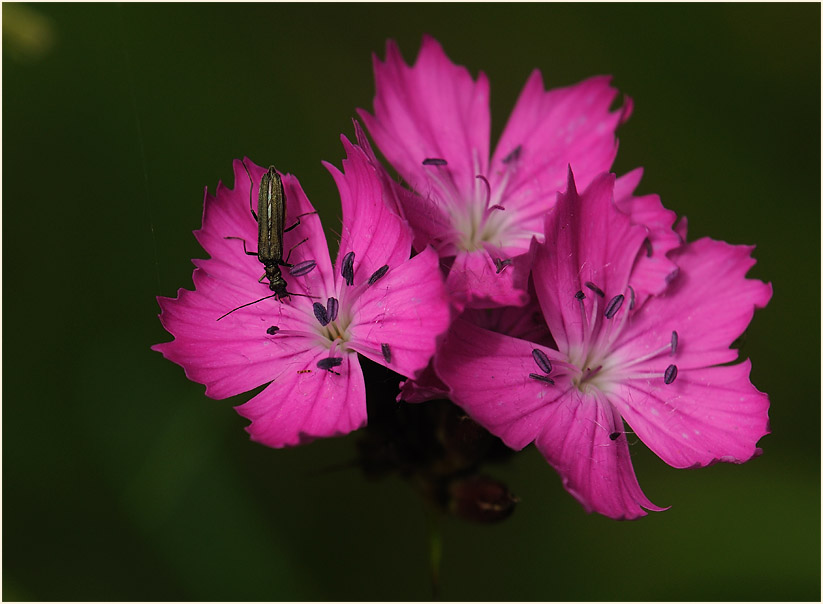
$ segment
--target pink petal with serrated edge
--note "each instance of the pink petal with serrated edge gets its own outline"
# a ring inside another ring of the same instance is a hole
[[[352,336],[349,346],[361,354],[405,376],[412,377],[422,372],[434,354],[438,337],[446,331],[450,322],[448,298],[438,266],[438,256],[430,247],[415,257],[389,270],[384,276],[361,295],[353,309],[354,318],[350,328]],[[382,344],[388,344],[392,362],[386,362],[382,352]]]
[[[530,378],[529,373],[538,371],[532,356],[532,349],[540,348],[551,358],[557,358],[557,352],[528,342],[479,328],[459,318],[453,323],[444,343],[435,357],[435,371],[450,389],[450,398],[489,431],[498,436],[511,448],[518,450],[532,442],[541,431],[548,413],[547,408],[564,396],[564,390]]]
[[[294,357],[288,364],[289,369],[281,374],[277,380],[245,404],[236,407],[238,414],[253,421],[246,429],[253,440],[275,448],[304,444],[317,438],[343,435],[366,425],[365,383],[359,363],[355,355],[343,355],[343,364],[332,369],[341,375],[317,368],[317,361],[328,356],[328,351],[320,352],[313,350]],[[307,368],[311,373],[297,373]]]
[[[623,432],[623,423],[618,413],[608,401],[582,393],[575,388],[571,388],[556,405],[548,407],[542,430],[536,441],[537,448],[562,477],[564,486],[585,508],[615,519],[633,519],[646,515],[644,510],[661,511],[668,509],[654,505],[641,490],[632,466],[627,440]],[[609,436],[615,433],[620,434],[614,441]]]
[[[323,163],[334,178],[340,192],[343,222],[339,251],[335,266],[335,274],[340,275],[344,256],[351,251],[355,251],[354,268],[355,284],[366,282],[373,273],[384,265],[394,267],[408,260],[411,252],[412,233],[406,222],[394,212],[384,199],[388,192],[376,169],[362,150],[349,142],[345,136],[340,136],[348,158],[342,162],[345,173],[341,172],[329,163]]]
[[[597,178],[582,195],[577,193],[573,174],[569,169],[567,192],[559,195],[557,203],[546,216],[546,244],[537,244],[534,269],[535,290],[551,333],[562,351],[582,343],[580,302],[575,298],[575,292],[583,291],[586,296],[584,304],[588,316],[592,316],[595,305],[602,310],[606,301],[613,296],[624,293],[629,282],[630,271],[646,233],[644,228],[632,224],[629,218],[617,210],[612,200],[614,176],[606,173]],[[584,285],[591,281],[605,293],[606,298],[602,300]]]
[[[628,326],[615,345],[615,353],[625,358],[640,358],[668,341],[672,331],[678,331],[677,355],[670,360],[680,369],[706,367],[735,360],[738,352],[728,346],[741,335],[751,321],[756,308],[764,308],[772,296],[772,285],[744,277],[755,261],[750,255],[754,247],[738,246],[705,238],[686,245],[670,254],[681,270],[663,295],[650,298]],[[637,370],[664,371],[665,361],[658,358],[637,365]]]
[[[759,439],[768,433],[768,397],[753,386],[749,378],[751,363],[747,360],[740,364],[697,369],[680,370],[674,382],[665,386],[660,380],[631,380],[621,385],[611,399],[635,432],[647,446],[671,466],[681,468],[703,466],[719,461],[742,463],[760,452],[756,445]]]
[[[568,164],[574,169],[580,190],[585,188],[596,175],[609,169],[617,152],[617,143],[614,132],[624,116],[624,111],[609,112],[609,108],[618,91],[609,85],[611,78],[607,76],[597,76],[568,87],[545,91],[541,74],[535,69],[523,89],[496,148],[491,164],[493,175],[507,168],[503,161],[514,149],[520,149],[511,180],[506,189],[507,207],[525,209],[534,204],[545,210],[546,196],[563,189],[566,183]]]
[[[408,67],[394,41],[388,40],[385,63],[373,58],[376,86],[373,116],[362,109],[358,111],[380,150],[406,181],[421,192],[426,192],[428,177],[422,161],[428,158],[440,158],[448,160],[448,173],[457,190],[467,195],[473,190],[475,174],[486,173],[489,151],[489,130],[490,126],[488,81],[482,72],[474,81],[467,69],[452,63],[436,40],[426,34],[414,66]]]

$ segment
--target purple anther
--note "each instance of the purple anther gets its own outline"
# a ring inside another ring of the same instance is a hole
[[[629,310],[633,310],[634,306],[635,308],[636,298],[634,289],[630,286],[628,286],[628,288],[630,292],[630,297]]]
[[[391,363],[392,356],[391,351],[389,344],[383,343],[381,345],[381,351],[386,363]]]
[[[497,258],[493,260],[496,267],[496,274],[501,273],[506,267],[511,265],[514,260],[510,258],[503,260]]]
[[[447,165],[447,160],[440,158],[425,158],[422,163],[425,166],[443,166]]]
[[[678,372],[676,365],[670,364],[666,369],[664,373],[664,383],[668,385],[674,382],[677,376]]]
[[[621,432],[613,432],[609,434],[609,438],[613,441],[620,437]]]
[[[319,369],[328,370],[330,371],[333,367],[337,367],[341,365],[344,359],[340,357],[329,357],[321,359],[317,362],[317,366]]]
[[[353,285],[354,276],[353,261],[354,263],[355,251],[350,251],[344,256],[342,264],[342,268],[341,273],[347,285],[349,286]]]
[[[529,377],[538,381],[541,381],[553,385],[555,384],[554,380],[549,377],[548,376],[534,373],[529,373]]]
[[[624,295],[620,294],[611,299],[606,306],[604,314],[607,319],[612,319],[621,307],[623,303],[624,299]]]
[[[651,257],[653,254],[653,249],[652,244],[649,238],[646,238],[643,243],[643,244],[645,248],[647,257]]]
[[[552,369],[552,365],[547,355],[541,350],[537,349],[532,349],[532,355],[536,363],[541,370],[546,374],[551,373]]]
[[[584,283],[585,286],[602,298],[605,298],[605,293],[596,285],[590,281],[588,281]]]
[[[314,314],[321,326],[326,326],[330,322],[326,308],[319,302],[313,303],[313,308]]]
[[[582,302],[582,300],[584,300],[586,296],[582,290],[580,290],[575,293],[575,297],[577,300]]]
[[[269,327],[265,332],[269,335],[276,335],[279,330],[279,327],[273,325]]]
[[[676,331],[672,331],[671,340],[671,354],[673,357],[676,352],[678,346],[679,336],[678,338],[678,333]]]
[[[308,261],[301,262],[288,269],[289,274],[296,277],[303,276],[311,272],[315,267],[317,263],[313,260],[306,260]]]
[[[327,317],[329,322],[335,321],[337,317],[339,304],[337,299],[333,297],[329,297],[327,303]]]
[[[368,281],[368,285],[371,286],[383,277],[389,269],[389,265],[384,265],[376,270],[371,276]]]
[[[501,160],[505,164],[515,161],[519,158],[522,150],[522,146],[518,145],[508,154]]]

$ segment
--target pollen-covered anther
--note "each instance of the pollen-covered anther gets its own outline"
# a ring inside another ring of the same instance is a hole
[[[373,285],[385,275],[389,268],[388,264],[383,266],[376,270],[371,276],[368,280],[368,284],[369,286]]]
[[[624,294],[619,294],[611,299],[606,306],[605,310],[604,315],[607,319],[612,319],[616,314],[622,306],[624,299]]]
[[[321,326],[325,326],[329,324],[330,321],[326,307],[318,302],[313,303],[313,308],[314,314]]]
[[[342,365],[343,359],[342,357],[328,357],[321,359],[317,362],[317,366],[319,369],[326,370],[337,375],[341,375],[331,369]]]
[[[337,299],[333,297],[329,297],[327,303],[326,309],[328,322],[332,322],[336,320],[338,315],[339,303]]]
[[[666,369],[664,373],[664,384],[668,385],[674,382],[677,376],[678,372],[676,365],[670,364]]]
[[[548,376],[534,373],[530,373],[529,376],[530,378],[547,383],[553,385],[555,384],[554,380]]]
[[[496,269],[496,274],[500,274],[504,269],[512,264],[513,260],[510,258],[503,260],[495,257],[494,262]]]
[[[312,260],[308,260],[297,264],[292,267],[288,271],[290,275],[300,277],[298,276],[303,276],[309,273],[314,269],[316,265],[316,261]]]
[[[600,297],[605,299],[605,294],[602,289],[601,289],[596,285],[590,281],[585,281],[584,285]]]
[[[349,251],[344,257],[342,263],[341,273],[347,285],[349,286],[353,285],[354,277],[354,270],[353,266],[355,255],[355,251]]]

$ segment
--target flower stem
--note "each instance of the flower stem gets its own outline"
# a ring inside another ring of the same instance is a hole
[[[440,568],[442,556],[442,536],[440,522],[440,512],[434,505],[428,504],[426,507],[426,519],[428,531],[429,560],[432,591],[432,599],[436,601],[439,600],[440,574]]]

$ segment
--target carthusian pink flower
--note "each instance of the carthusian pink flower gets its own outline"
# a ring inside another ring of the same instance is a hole
[[[747,328],[755,309],[765,307],[772,294],[771,285],[744,277],[754,263],[750,248],[704,238],[678,247],[668,254],[678,271],[656,273],[643,266],[650,229],[635,224],[614,199],[614,176],[599,175],[581,195],[569,170],[568,188],[545,218],[545,242],[534,242],[533,284],[553,344],[541,344],[484,329],[463,318],[456,321],[435,360],[435,371],[451,390],[450,397],[482,425],[518,451],[532,441],[561,475],[565,488],[587,508],[613,518],[636,518],[658,508],[641,491],[631,463],[625,420],[635,434],[666,463],[678,468],[704,466],[719,461],[742,463],[760,452],[756,442],[768,432],[768,398],[750,383],[750,361],[733,364],[738,352],[729,346]]]
[[[412,235],[407,225],[384,201],[384,189],[377,171],[361,149],[342,138],[347,154],[343,174],[327,164],[341,194],[343,225],[338,258],[332,267],[321,223],[296,178],[290,175],[281,176],[287,204],[286,228],[300,222],[284,234],[284,261],[293,266],[281,268],[290,296],[256,301],[271,293],[267,283],[257,281],[264,270],[257,257],[244,252],[257,250],[258,226],[249,209],[250,182],[241,162],[235,161],[235,190],[218,185],[216,197],[206,194],[202,229],[194,234],[212,258],[195,261],[194,291],[180,290],[176,299],[159,298],[162,324],[176,339],[153,347],[184,368],[189,378],[206,385],[206,395],[220,400],[267,384],[266,388],[236,411],[253,422],[247,427],[252,439],[273,447],[296,445],[321,437],[345,434],[366,424],[365,381],[356,352],[410,378],[425,368],[434,352],[436,339],[449,325],[448,299],[434,250],[426,249],[410,260]],[[252,180],[258,183],[265,170],[246,161]]]
[[[451,62],[438,42],[426,35],[415,65],[407,66],[393,40],[388,42],[385,62],[374,59],[376,90],[373,114],[359,111],[377,146],[415,193],[399,200],[415,234],[415,249],[433,245],[449,269],[447,285],[455,306],[486,307],[524,304],[526,283],[516,283],[514,271],[506,270],[512,259],[528,251],[532,237],[542,238],[542,217],[565,185],[567,165],[573,165],[581,188],[587,185],[596,174],[609,170],[618,148],[614,130],[632,112],[630,99],[619,111],[608,111],[617,93],[606,76],[594,77],[572,86],[545,92],[540,72],[535,70],[528,79],[494,151],[490,154],[489,82],[482,71],[475,81],[466,69]]]

